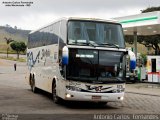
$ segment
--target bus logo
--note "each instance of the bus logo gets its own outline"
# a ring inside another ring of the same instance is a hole
[[[86,85],[87,89],[90,90],[95,90],[97,92],[101,92],[103,86],[95,86],[91,87],[91,85]]]

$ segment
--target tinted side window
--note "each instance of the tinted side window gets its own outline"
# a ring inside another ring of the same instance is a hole
[[[60,21],[57,21],[59,22],[53,23],[53,24],[41,29],[40,30],[33,33],[29,35],[28,40],[28,48],[32,48],[48,45],[54,44],[58,44],[58,40],[59,40],[60,46],[61,49],[64,45],[65,42],[66,44],[67,30],[66,21],[64,20]]]

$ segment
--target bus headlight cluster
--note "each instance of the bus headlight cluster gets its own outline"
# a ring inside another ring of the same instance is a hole
[[[67,89],[73,91],[81,91],[81,88],[80,88],[73,86],[66,86]]]
[[[125,89],[123,88],[119,89],[115,89],[111,91],[114,93],[119,93],[124,92]]]

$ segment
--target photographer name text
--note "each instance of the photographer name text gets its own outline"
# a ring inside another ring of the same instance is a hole
[[[34,4],[32,3],[34,2],[28,1],[3,1],[2,4],[7,7],[29,7]]]

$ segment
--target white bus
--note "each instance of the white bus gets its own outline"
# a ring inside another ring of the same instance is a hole
[[[124,96],[125,86],[125,80],[126,72],[125,74],[126,64],[125,60],[126,56],[126,52],[124,39],[122,27],[119,23],[109,20],[94,19],[84,18],[63,18],[44,27],[30,33],[28,39],[27,60],[29,71],[29,83],[33,92],[37,92],[37,88],[52,93],[54,102],[57,103],[62,99],[64,100],[81,101],[93,101],[102,103],[106,103],[110,101],[122,101]]]

